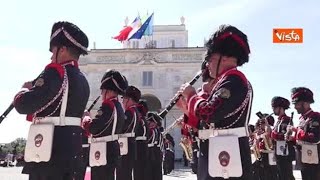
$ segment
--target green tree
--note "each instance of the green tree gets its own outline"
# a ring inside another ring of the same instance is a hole
[[[11,153],[16,154],[14,155],[24,153],[24,151],[26,144],[26,139],[22,138],[18,138],[12,142],[11,141],[12,151]]]
[[[6,154],[10,153],[15,155],[18,154],[24,153],[24,151],[26,144],[26,139],[22,138],[17,138],[17,139],[13,141],[10,143],[8,143],[2,146],[1,151]]]

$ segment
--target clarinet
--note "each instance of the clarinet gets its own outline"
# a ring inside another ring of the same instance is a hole
[[[286,152],[288,151],[286,151],[288,147],[288,143],[286,140],[285,147],[283,150],[283,154],[286,155],[287,153]],[[294,112],[292,112],[291,115],[290,120],[288,124],[289,125],[293,125],[293,121],[292,123],[293,119]],[[289,131],[287,131],[285,135],[286,136],[288,137],[289,135]]]
[[[163,111],[158,114],[158,116],[159,116],[163,119],[174,106],[182,95],[183,94],[178,94],[174,96],[170,102],[165,108]],[[201,71],[199,71],[188,84],[191,85],[195,84],[195,83],[201,76],[203,72]]]
[[[98,101],[100,97],[99,95],[93,102],[87,110],[89,113]]]
[[[14,104],[12,102],[9,106],[0,117],[0,123],[2,123],[2,122],[7,116],[14,108]],[[34,85],[37,79],[41,76],[43,72],[41,72],[39,76],[35,79],[32,81],[33,86]]]
[[[5,111],[0,117],[0,124],[12,110],[14,107],[13,103],[11,103],[7,109]]]

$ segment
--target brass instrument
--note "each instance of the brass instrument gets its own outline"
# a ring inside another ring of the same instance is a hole
[[[261,155],[260,150],[258,146],[258,140],[256,136],[253,143],[253,144],[251,148],[252,154],[253,152],[254,156],[257,160],[261,159]]]
[[[270,138],[270,133],[265,132],[263,135],[263,140],[265,144],[266,150],[270,151],[274,149],[273,143],[271,137]]]
[[[181,139],[181,140],[179,144],[182,148],[185,153],[186,157],[189,161],[192,161],[193,156],[192,141],[191,141],[188,139],[184,137],[182,138]],[[174,121],[171,125],[167,127],[163,133],[163,135],[167,134],[168,133],[175,128],[183,121],[183,116],[185,115],[181,115],[179,118]]]
[[[170,125],[164,130],[163,135],[167,134],[180,124],[183,120],[183,115],[181,116],[177,119]]]
[[[270,115],[264,116],[261,112],[257,112],[256,114],[260,119],[258,120],[262,122],[258,123],[260,124],[258,128],[260,129],[258,130],[265,132],[262,135],[264,143],[265,143],[266,150],[269,151],[273,150],[274,149],[273,144],[271,137],[271,132],[272,130],[267,120],[267,118],[273,115],[275,113],[268,114]],[[262,129],[261,125],[264,124],[266,125],[264,129]]]
[[[186,138],[182,138],[179,144],[181,146],[185,153],[186,157],[188,161],[192,161],[193,157],[192,141],[190,141],[190,140]]]
[[[267,120],[267,118],[273,115],[275,113],[272,113],[266,116],[264,115],[260,112],[260,111],[256,113],[257,116],[262,120],[268,121]]]

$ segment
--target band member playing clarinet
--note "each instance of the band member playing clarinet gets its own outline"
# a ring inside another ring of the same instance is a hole
[[[166,175],[171,173],[174,168],[174,162],[175,158],[174,151],[174,147],[175,145],[173,137],[168,133],[164,135],[164,153],[163,170],[163,174]]]
[[[147,136],[147,142],[148,146],[147,155],[147,159],[145,173],[145,179],[148,180],[150,179],[155,180],[162,180],[162,153],[160,152],[160,148],[159,146],[161,142],[161,137],[162,135],[158,127],[162,125],[161,124],[162,119],[156,114],[152,112],[148,112],[146,118],[147,116],[147,121],[149,128],[149,130]]]
[[[209,94],[209,98],[207,99],[197,95],[195,89],[191,86],[186,84],[181,87],[182,94],[188,103],[188,110],[189,116],[196,116],[199,118],[190,118],[187,123],[192,126],[197,126],[199,123],[200,152],[198,172],[198,180],[203,180],[227,178],[240,179],[246,180],[251,179],[251,159],[248,134],[247,128],[252,99],[252,89],[250,84],[243,73],[236,69],[238,67],[249,61],[249,56],[250,50],[246,35],[235,27],[228,25],[222,25],[211,37],[206,44],[207,51],[206,58],[211,78],[216,78],[216,82]]]
[[[189,117],[188,116],[188,112],[187,103],[183,96],[178,101],[176,105],[185,113],[183,116],[183,121],[179,121],[182,122],[178,125],[181,127],[181,135],[189,139],[192,144],[192,150],[193,154],[192,157],[192,161],[190,162],[192,170],[195,174],[197,173],[198,165],[198,154],[199,150],[198,141],[198,125],[196,125],[192,127],[188,125],[188,121]],[[209,94],[208,92],[210,92],[215,82],[210,76],[206,61],[203,61],[202,66],[201,64],[202,76],[202,83],[203,81],[202,87],[198,89],[197,95],[198,95],[204,98],[208,98]],[[189,118],[196,118],[198,117],[192,116]]]
[[[125,122],[122,133],[119,140],[121,156],[119,166],[117,167],[116,174],[117,180],[131,180],[135,161],[136,157],[136,144],[135,133],[138,121],[141,116],[138,109],[138,103],[141,97],[141,93],[139,89],[133,86],[129,86],[125,91],[123,96],[122,103],[125,109]],[[120,141],[120,139],[123,140],[124,141]]]
[[[15,109],[21,114],[28,114],[28,120],[34,122],[30,127],[28,139],[25,152],[25,159],[26,163],[22,172],[29,175],[29,180],[71,180],[76,179],[78,170],[81,163],[81,136],[82,138],[81,118],[85,109],[89,96],[89,86],[87,80],[80,71],[78,65],[79,56],[87,54],[88,40],[87,36],[75,25],[69,22],[58,22],[53,25],[50,40],[50,51],[52,52],[51,63],[46,66],[42,74],[36,79],[35,83],[27,82],[23,85],[24,89],[15,96],[14,103]]]
[[[90,116],[90,112],[86,110],[85,111],[82,118],[82,125],[81,127],[83,128],[82,131],[82,153],[81,157],[82,161],[82,165],[80,166],[79,173],[77,173],[77,177],[81,180],[85,178],[87,168],[89,165],[89,152],[90,148],[88,139],[90,136],[90,134],[84,127],[85,123],[92,121],[91,117]]]
[[[279,176],[279,180],[292,180],[294,179],[293,172],[292,161],[295,160],[295,155],[294,142],[287,139],[285,139],[285,137],[287,133],[287,126],[289,125],[293,126],[293,124],[292,119],[288,116],[286,115],[285,110],[286,110],[290,107],[290,103],[288,99],[281,97],[277,96],[272,98],[271,104],[273,111],[276,116],[278,116],[278,119],[271,134],[271,136],[275,143],[275,148],[277,167]]]
[[[292,95],[291,93],[292,102],[298,114],[301,114],[301,117],[299,119],[299,124],[296,130],[296,136],[289,136],[288,139],[290,140],[294,137],[296,138],[297,152],[301,157],[302,164],[301,165],[301,170],[302,180],[319,180],[320,178],[319,148],[320,138],[320,112],[315,112],[311,109],[310,105],[314,102],[313,96],[313,92],[309,89],[305,87],[298,87],[292,89]],[[288,130],[294,130],[294,128],[288,128]]]
[[[96,116],[90,121],[85,122],[84,125],[85,129],[91,134],[92,134],[92,138],[90,146],[89,159],[89,164],[91,167],[91,180],[102,180],[106,179],[110,180],[114,180],[115,176],[114,172],[119,160],[120,154],[120,150],[118,140],[119,136],[122,132],[123,127],[125,119],[124,111],[123,110],[121,104],[118,100],[118,95],[123,95],[124,91],[128,87],[128,83],[125,77],[115,70],[108,70],[104,75],[101,81],[101,96],[103,101],[101,106],[98,111]]]
[[[137,123],[135,132],[137,148],[136,147],[137,152],[137,156],[135,161],[134,170],[134,179],[145,180],[145,173],[147,158],[146,154],[148,149],[147,144],[147,138],[148,126],[146,120],[146,116],[148,111],[148,107],[146,101],[142,100],[139,100],[137,107],[139,111],[140,116]]]

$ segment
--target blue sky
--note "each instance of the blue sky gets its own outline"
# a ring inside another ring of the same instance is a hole
[[[270,113],[270,101],[273,96],[277,95],[290,98],[290,89],[295,86],[305,86],[310,88],[314,93],[316,103],[312,105],[314,110],[320,111],[320,85],[318,80],[320,60],[317,53],[320,49],[319,45],[320,13],[318,9],[320,2],[315,0],[304,1],[274,0],[263,1],[255,0],[196,0],[157,0],[139,0],[133,1],[129,0],[117,1],[93,0],[89,1],[75,0],[64,1],[60,0],[50,1],[33,0],[27,1],[10,0],[1,4],[0,11],[0,49],[1,65],[0,80],[2,84],[0,88],[0,114],[6,109],[23,83],[36,77],[45,65],[49,63],[50,55],[48,48],[50,32],[53,23],[62,20],[70,21],[78,25],[88,36],[90,40],[89,49],[93,47],[93,42],[96,42],[96,47],[105,49],[110,48],[121,48],[121,44],[110,38],[119,32],[124,24],[124,19],[128,16],[130,23],[139,12],[141,16],[155,12],[154,25],[180,24],[180,17],[185,16],[185,23],[189,33],[189,47],[202,46],[204,38],[208,38],[213,31],[221,24],[231,24],[236,26],[248,35],[251,48],[250,62],[240,69],[246,73],[254,88],[254,97],[252,113],[252,122],[256,120],[255,112],[260,111]],[[29,125],[22,116],[13,111],[0,125],[0,142],[8,142],[18,137],[26,137]],[[304,44],[272,44],[272,28],[304,28]],[[296,123],[299,116],[295,114]],[[294,110],[292,106],[288,113]]]

